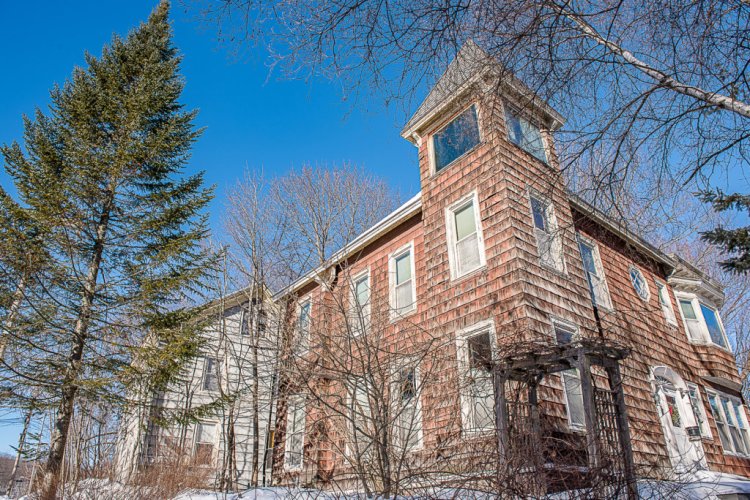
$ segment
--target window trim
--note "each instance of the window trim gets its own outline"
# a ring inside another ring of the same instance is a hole
[[[193,458],[197,458],[197,448],[199,444],[212,444],[212,451],[209,463],[207,464],[197,464],[198,467],[203,467],[207,468],[211,467],[215,467],[215,460],[218,449],[218,437],[219,435],[217,431],[220,429],[219,422],[213,420],[197,421],[193,435]],[[212,443],[198,441],[198,429],[204,425],[210,425],[214,426],[214,442]]]
[[[487,267],[482,223],[477,190],[471,192],[445,208],[446,238],[448,250],[449,263],[451,280],[457,280]],[[470,203],[472,204],[475,219],[478,249],[479,255],[479,265],[472,269],[464,271],[459,274],[458,266],[457,237],[455,226],[455,213]]]
[[[550,317],[550,321],[552,328],[552,337],[557,345],[561,345],[557,340],[557,335],[556,331],[558,327],[561,329],[566,330],[572,334],[572,342],[575,342],[581,339],[580,330],[578,325],[570,321],[566,320],[556,317]]]
[[[393,322],[413,314],[417,311],[416,274],[414,248],[414,240],[400,247],[390,254],[388,258],[389,274],[389,297],[390,321]],[[396,259],[409,252],[411,269],[411,285],[413,302],[409,310],[402,312],[396,308]]]
[[[417,431],[417,443],[413,448],[403,449],[408,453],[418,452],[424,449],[424,417],[422,411],[422,403],[421,399],[422,393],[420,386],[422,381],[421,376],[421,371],[418,360],[407,358],[393,365],[391,371],[391,405],[397,405],[396,400],[399,396],[397,392],[399,380],[395,378],[402,371],[410,369],[414,371],[416,408],[415,409],[416,419],[419,423]],[[393,436],[394,444],[402,444],[397,443],[398,439],[394,431]],[[393,424],[397,423],[394,418]]]
[[[737,427],[738,431],[744,432],[747,438],[746,445],[750,440],[750,425],[748,419],[746,407],[741,398],[734,396],[728,394],[713,388],[705,387],[707,397],[709,398],[709,406],[714,423],[717,427],[717,431],[719,430],[715,415],[713,413],[713,408],[710,404],[710,398],[712,395],[717,398],[718,408],[721,413],[724,420],[723,424],[726,426],[730,441],[734,448],[733,439],[734,439],[731,433],[729,420],[728,420],[723,403],[721,400],[722,397],[726,398],[734,409],[734,403],[738,402],[743,409],[742,416],[744,429]],[[742,453],[726,449],[719,436],[718,440],[724,455],[743,457],[750,457],[750,448],[747,453]],[[736,414],[730,415],[734,426],[737,426]]]
[[[547,135],[543,130],[547,128],[539,125],[539,121],[532,118],[527,113],[522,111],[518,106],[505,100],[504,105],[503,116],[506,132],[506,139],[512,145],[546,166],[550,167],[550,146],[548,142]],[[512,140],[510,134],[510,126],[508,120],[509,113],[515,116],[515,118],[524,120],[538,129],[542,143],[545,159],[543,160],[537,157]]]
[[[674,293],[678,303],[680,315],[682,319],[686,335],[689,343],[695,345],[702,345],[715,347],[726,351],[733,354],[731,346],[718,309],[709,302],[704,300],[699,296],[693,293],[689,293],[675,290]],[[716,343],[711,338],[710,333],[701,308],[701,305],[712,309],[715,313],[726,347]],[[680,300],[689,301],[695,313],[696,317],[701,329],[702,341],[697,341],[693,339],[689,331],[688,322],[683,313],[681,304],[679,304]]]
[[[354,316],[358,321],[359,317],[359,304],[357,299],[356,284],[364,278],[367,278],[368,294],[368,301],[366,305],[362,307],[363,323],[364,328],[360,331],[359,324],[351,326],[351,331],[352,337],[358,337],[363,334],[367,334],[370,328],[372,312],[372,282],[370,266],[356,273],[351,277],[349,291],[349,314]]]
[[[203,369],[201,379],[201,392],[208,393],[214,393],[219,391],[220,387],[219,364],[219,357],[204,355]],[[216,380],[216,389],[206,388],[206,379],[208,374],[210,373],[208,369],[209,360],[213,360],[216,365],[216,373],[213,374]]]
[[[564,243],[557,219],[555,207],[551,199],[543,195],[533,188],[527,188],[528,196],[527,196],[532,229],[535,238],[538,257],[541,266],[556,273],[567,275],[567,269],[564,248]],[[555,246],[558,254],[554,260],[559,261],[560,267],[553,266],[544,261],[541,252],[539,239],[537,236],[537,231],[542,231],[536,227],[534,219],[534,211],[532,198],[544,204],[546,221],[552,231],[546,233],[551,237]]]
[[[354,427],[355,415],[353,415],[353,404],[356,400],[356,390],[352,383],[354,379],[362,379],[364,387],[368,388],[367,397],[368,412],[370,413],[370,419],[372,419],[372,408],[370,403],[369,382],[364,376],[351,376],[346,379],[347,389],[347,395],[346,399],[347,407],[346,409],[348,422],[347,423],[348,430],[347,428],[348,435],[344,450],[345,457],[349,459],[361,460],[361,457],[357,457],[353,449],[353,444],[352,440],[356,439],[356,430]]]
[[[561,345],[557,339],[557,328],[571,332],[571,342],[575,342],[580,339],[580,330],[576,324],[572,322],[558,318],[552,316],[551,320],[552,330],[552,334],[556,344]],[[565,382],[565,374],[568,370],[559,372],[561,386],[563,391],[563,401],[566,408],[566,417],[569,429],[574,432],[586,432],[585,422],[581,424],[573,423],[570,408],[570,401],[568,394],[567,386]],[[580,384],[580,375],[577,371],[577,367],[570,370],[575,370]]]
[[[707,414],[705,410],[705,404],[703,401],[703,396],[701,393],[701,387],[697,384],[690,382],[685,382],[688,389],[688,398],[692,406],[692,400],[690,397],[690,392],[693,388],[697,396],[697,403],[699,415],[695,415],[695,408],[693,408],[694,417],[697,419],[702,418],[705,428],[705,434],[703,431],[699,422],[697,422],[702,439],[712,440],[713,436]]]
[[[589,288],[590,294],[593,299],[594,306],[607,312],[612,312],[615,310],[608,284],[608,282],[600,254],[598,243],[594,240],[583,234],[578,231],[577,237],[579,248],[579,256],[581,260],[582,268],[587,287]],[[594,258],[597,271],[601,272],[601,279],[604,285],[607,297],[607,304],[601,304],[596,302],[593,291],[591,288],[588,277],[588,272],[585,267],[580,247],[583,244],[592,249],[592,254]]]
[[[284,441],[284,455],[283,466],[285,471],[295,471],[302,470],[304,466],[304,451],[306,432],[307,409],[306,400],[304,394],[292,394],[288,399],[287,407],[286,422]],[[300,407],[303,414],[302,424],[300,432],[302,437],[300,455],[301,455],[300,464],[290,466],[289,462],[290,450],[290,440],[292,435],[289,431],[289,422],[290,414],[289,409],[291,406],[290,402],[293,400],[301,401]]]
[[[657,296],[657,300],[662,311],[664,315],[666,322],[671,326],[677,327],[678,325],[676,314],[673,306],[672,297],[670,296],[669,287],[666,283],[658,279],[654,279],[656,286]],[[661,301],[661,292],[662,288],[667,295],[667,306],[671,313],[671,320],[664,310],[664,305]]]
[[[574,376],[578,379],[579,385],[581,382],[581,376],[576,367],[560,372],[559,376],[563,391],[564,403],[566,410],[566,418],[569,430],[579,433],[586,433],[586,426],[585,421],[580,424],[574,423],[572,420],[572,414],[570,410],[570,400],[568,396],[568,391],[565,379],[567,372],[575,372]],[[583,401],[583,395],[581,395],[582,403],[582,407],[585,413],[585,405]]]
[[[430,177],[439,175],[450,168],[456,163],[475,150],[484,143],[484,138],[480,108],[477,101],[473,101],[467,105],[462,107],[442,122],[439,127],[429,134],[428,149]],[[436,167],[434,140],[434,136],[442,131],[463,113],[472,107],[475,105],[477,121],[477,127],[479,135],[479,142],[449,163],[438,171]]]
[[[637,266],[635,264],[631,263],[628,268],[628,275],[632,287],[635,292],[637,297],[647,304],[651,298],[651,293],[650,286],[646,277],[645,273]],[[639,293],[635,286],[633,278],[631,274],[632,272],[636,272],[642,279],[645,287],[646,296],[644,297]]]
[[[485,429],[473,429],[467,428],[467,424],[469,416],[469,398],[464,387],[465,380],[468,367],[468,340],[473,337],[484,333],[488,333],[490,341],[492,359],[495,363],[498,359],[495,323],[493,319],[487,319],[466,327],[456,332],[456,343],[459,392],[461,409],[461,432],[463,437],[472,437],[485,435],[495,432],[494,425]]]

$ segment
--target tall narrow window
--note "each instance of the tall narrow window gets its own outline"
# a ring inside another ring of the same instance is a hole
[[[490,326],[483,326],[471,332],[462,339],[459,348],[459,354],[462,358],[459,365],[462,370],[462,413],[464,429],[469,432],[480,432],[494,428],[494,391],[492,374],[493,358],[492,338]]]
[[[391,303],[393,312],[396,316],[405,314],[414,310],[416,305],[415,300],[415,286],[413,272],[413,248],[410,244],[406,249],[401,250],[392,256],[390,264],[391,270]]]
[[[544,163],[547,163],[547,157],[543,139],[539,127],[530,122],[506,105],[506,120],[509,140]]]
[[[349,415],[351,423],[351,442],[347,447],[349,455],[355,460],[368,459],[372,451],[373,435],[373,431],[376,427],[372,419],[372,414],[370,404],[370,397],[371,387],[364,378],[358,377],[354,377],[350,380]]]
[[[656,282],[658,293],[659,302],[664,315],[666,320],[669,324],[676,325],[676,319],[671,300],[667,287],[664,283]]]
[[[579,239],[579,246],[584,269],[594,304],[603,307],[607,309],[611,309],[612,305],[597,246],[588,240],[581,237]]]
[[[711,437],[710,427],[707,420],[705,410],[699,390],[698,386],[692,384],[688,384],[688,392],[691,406],[698,425],[701,437]]]
[[[219,367],[217,359],[210,357],[206,357],[204,363],[204,369],[202,385],[202,389],[209,391],[216,391],[219,387],[218,371]]]
[[[352,309],[351,314],[352,332],[356,335],[365,332],[369,326],[370,318],[370,282],[368,273],[363,274],[355,277],[352,284]]]
[[[562,376],[566,401],[566,405],[568,417],[570,428],[581,429],[585,427],[585,419],[583,399],[583,395],[581,387],[581,381],[579,373],[577,369],[570,369],[562,372]]]
[[[562,252],[562,244],[555,217],[552,204],[542,198],[532,195],[530,198],[532,213],[538,252],[541,262],[546,266],[560,271],[564,271],[564,264]]]
[[[300,304],[298,313],[297,336],[297,341],[296,348],[298,352],[305,351],[309,345],[309,339],[311,320],[311,299],[307,299]]]
[[[303,461],[303,455],[305,424],[305,404],[303,395],[294,395],[289,398],[287,412],[287,421],[285,447],[285,466],[289,469],[301,468]]]
[[[476,107],[472,105],[449,123],[439,131],[434,134],[432,139],[435,169],[437,173],[480,143],[480,138]]]
[[[198,423],[196,427],[195,446],[195,461],[197,465],[210,465],[213,463],[214,449],[216,441],[216,425],[209,423]]]
[[[701,322],[696,313],[695,309],[691,300],[684,299],[680,299],[679,302],[682,314],[686,324],[691,340],[696,341],[703,341],[703,334]]]
[[[396,414],[394,429],[397,446],[409,450],[413,450],[419,446],[421,440],[422,426],[421,417],[419,409],[419,403],[417,371],[414,367],[399,369],[396,375],[396,406],[395,410]]]
[[[447,210],[447,218],[449,246],[449,258],[451,265],[451,274],[454,279],[467,274],[483,266],[485,262],[483,241],[476,193],[463,200]]]

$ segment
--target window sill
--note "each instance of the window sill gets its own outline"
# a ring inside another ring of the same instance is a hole
[[[549,162],[549,158],[545,161],[540,159],[531,153],[512,141],[508,137],[507,141],[515,148],[530,158],[548,168],[553,168]],[[545,147],[545,153],[549,153],[548,152]]]
[[[494,428],[480,429],[468,429],[462,428],[462,438],[469,440],[484,438],[494,435],[496,433]]]
[[[695,341],[691,339],[688,339],[690,344],[697,346],[711,347],[717,349],[727,352],[729,354],[734,355],[733,351],[728,348],[712,342],[699,341]]]
[[[453,270],[451,270],[451,283],[457,283],[466,280],[481,274],[488,269],[486,263],[485,263],[480,266],[476,268],[461,275],[454,275]]]
[[[568,279],[569,277],[566,269],[563,263],[563,269],[561,270],[557,268],[546,263],[540,259],[539,261],[540,267],[562,278]]]
[[[431,179],[437,178],[439,176],[444,172],[448,170],[458,162],[465,158],[468,155],[472,153],[486,143],[483,141],[481,141],[475,145],[460,156],[456,158],[446,165],[439,170],[437,170],[434,164],[434,159],[431,163],[432,172],[430,178]]]

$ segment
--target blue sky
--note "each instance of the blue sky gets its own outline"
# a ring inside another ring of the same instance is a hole
[[[266,53],[260,49],[247,51],[240,60],[230,48],[219,44],[214,29],[200,23],[191,3],[182,5],[174,1],[172,15],[176,44],[184,56],[182,71],[187,81],[182,101],[191,109],[200,109],[196,125],[207,128],[195,147],[189,171],[205,170],[208,183],[216,185],[216,197],[211,206],[211,222],[214,232],[220,234],[226,188],[242,176],[244,169],[263,169],[267,174],[281,173],[305,163],[333,165],[348,160],[383,177],[405,197],[415,194],[419,187],[416,149],[400,137],[399,132],[407,117],[402,106],[387,108],[376,97],[354,103],[343,98],[340,85],[326,80],[289,81],[268,73]],[[0,80],[0,144],[22,139],[22,114],[32,114],[36,106],[45,108],[49,101],[49,88],[69,77],[74,66],[83,64],[84,50],[98,55],[114,33],[124,34],[147,17],[158,0],[15,2],[4,0],[0,2],[0,52],[5,70]],[[0,417],[0,452],[10,452],[17,439],[19,428],[13,417]],[[9,176],[0,171],[0,184],[9,189]]]

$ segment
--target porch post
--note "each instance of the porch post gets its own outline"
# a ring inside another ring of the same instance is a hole
[[[576,355],[581,387],[584,410],[586,433],[586,438],[588,457],[588,463],[590,468],[595,468],[599,465],[598,442],[598,426],[596,418],[596,413],[593,384],[590,363],[588,356],[579,349]]]
[[[634,500],[638,498],[634,464],[632,452],[632,445],[628,422],[624,393],[619,365],[617,363],[612,366],[608,366],[606,369],[609,379],[611,388],[614,392],[617,408],[617,416],[618,434],[620,443],[621,451],[623,455],[624,473],[626,483],[628,499]]]
[[[508,410],[506,402],[505,387],[506,375],[496,368],[493,375],[495,414],[495,420],[497,439],[498,463],[498,470],[501,461],[505,461],[508,441]]]

